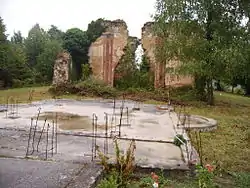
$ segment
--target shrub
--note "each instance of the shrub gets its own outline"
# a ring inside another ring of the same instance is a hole
[[[213,179],[214,181],[214,175],[213,170],[214,172],[214,167],[211,165],[207,164],[204,168],[202,165],[198,165],[196,166],[198,178],[198,187],[201,188],[214,188],[215,186]]]
[[[76,88],[78,88],[79,92],[78,94],[82,95],[86,95],[102,97],[107,98],[111,97],[115,97],[117,94],[116,90],[112,87],[107,85],[103,82],[92,78],[90,78],[86,80],[75,85]]]
[[[53,87],[49,89],[49,92],[56,95],[71,94],[75,94],[85,96],[94,96],[106,98],[114,97],[117,95],[117,91],[113,88],[98,80],[92,79],[90,78],[86,80],[79,83],[73,84],[67,84]]]
[[[174,139],[174,144],[179,147],[184,143],[186,143],[187,142],[185,138],[184,139],[183,135],[177,134]]]
[[[117,187],[126,187],[133,172],[135,167],[134,163],[135,161],[135,141],[133,140],[131,141],[127,150],[123,155],[120,150],[117,139],[115,137],[114,141],[115,155],[115,164],[112,166],[108,164],[108,162],[109,158],[102,153],[97,146],[98,155],[100,159],[100,163],[103,167],[106,172],[111,172],[112,182],[115,178]],[[104,179],[103,185],[107,185],[108,184]]]

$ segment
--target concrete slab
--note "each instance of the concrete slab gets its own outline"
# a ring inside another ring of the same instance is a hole
[[[121,110],[121,106],[124,105],[124,109],[121,130],[121,147],[124,151],[129,143],[128,139],[137,139],[136,144],[136,161],[138,165],[150,167],[161,167],[175,168],[187,164],[188,154],[184,146],[180,148],[172,144],[176,134],[182,134],[189,141],[184,127],[175,127],[179,122],[177,113],[170,111],[158,109],[156,106],[143,104],[139,106],[140,110],[135,111],[131,110],[136,106],[138,108],[138,104],[132,101],[116,101],[116,109],[113,108],[113,102],[109,100],[86,100],[81,101],[71,100],[48,100],[31,103],[33,104],[23,104],[18,106],[18,116],[21,118],[15,119],[7,118],[5,113],[0,113],[0,155],[20,156],[24,157],[28,141],[28,133],[31,122],[30,118],[36,116],[39,109],[41,114],[48,112],[57,112],[68,113],[75,115],[87,117],[91,120],[94,112],[98,118],[97,122],[98,130],[98,135],[104,136],[105,132],[103,126],[105,123],[104,113],[109,114],[108,119],[108,134],[110,135],[111,131],[118,130],[118,127]],[[64,161],[90,161],[92,152],[92,138],[79,135],[92,135],[92,124],[80,129],[69,129],[71,130],[60,129],[60,122],[58,122],[58,150],[57,154],[53,156],[53,160]],[[112,139],[108,139],[109,155],[114,155]],[[37,128],[41,131],[44,124],[44,120],[38,118]],[[104,146],[104,138],[97,138],[96,141],[102,150]],[[188,141],[188,151],[191,151],[191,145]],[[21,129],[24,131],[8,130],[5,129]],[[162,141],[166,143],[159,143],[156,141]],[[207,121],[202,121],[202,126]],[[51,118],[48,122],[52,124]],[[122,126],[128,124],[132,126]],[[150,139],[152,142],[145,141]],[[86,121],[81,123],[85,125]],[[79,136],[72,136],[77,134]],[[43,148],[45,146],[41,144]]]
[[[83,170],[83,168],[87,175],[94,168],[87,167],[77,164],[57,162],[45,161],[30,160],[26,160],[6,158],[0,158],[0,187],[3,188],[53,188],[66,187],[70,182],[74,176]],[[96,168],[93,172],[96,173]]]

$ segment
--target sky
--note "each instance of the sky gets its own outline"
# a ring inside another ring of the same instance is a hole
[[[30,28],[37,23],[43,28],[47,30],[52,24],[64,31],[70,28],[76,27],[86,31],[88,23],[99,18],[104,18],[109,20],[122,19],[127,23],[130,36],[135,36],[139,38],[141,37],[141,29],[145,22],[152,21],[151,16],[154,12],[155,0],[0,0],[0,16],[2,17],[7,28],[7,34],[12,35],[14,31],[20,30],[23,36],[27,37]]]

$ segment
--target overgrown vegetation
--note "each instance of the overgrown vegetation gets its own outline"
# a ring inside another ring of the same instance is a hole
[[[129,182],[130,179],[135,167],[135,151],[136,147],[135,142],[134,140],[131,141],[128,148],[124,154],[122,154],[122,152],[118,143],[118,141],[115,137],[114,141],[115,157],[114,161],[116,162],[114,164],[110,165],[109,158],[106,156],[98,149],[98,154],[101,161],[100,164],[103,165],[104,169],[108,174],[108,178],[101,181],[100,185],[97,187],[101,188],[111,186],[115,188],[126,187],[128,186]]]
[[[214,104],[213,87],[214,80],[217,80],[218,87],[221,80],[230,85],[235,86],[238,84],[244,87],[248,96],[250,89],[249,49],[250,15],[250,1],[240,0],[225,1],[217,0],[211,0],[207,1],[199,0],[179,0],[175,1],[163,0],[156,0],[156,11],[154,15],[155,26],[154,24],[155,33],[160,39],[157,46],[156,55],[157,61],[167,65],[173,60],[178,60],[180,63],[180,67],[176,68],[175,73],[192,75],[194,77],[196,94],[197,98],[206,101],[209,105]]]
[[[6,30],[3,19],[0,16],[0,37],[1,41],[0,48],[0,83],[1,81],[0,88],[4,87],[19,87],[35,85],[42,85],[51,84],[53,76],[53,69],[55,60],[59,52],[60,52],[64,49],[70,53],[73,61],[73,80],[80,80],[82,76],[86,77],[89,72],[87,68],[88,64],[88,50],[92,42],[96,40],[101,35],[105,29],[103,22],[103,19],[98,19],[90,23],[86,31],[83,31],[77,28],[68,29],[65,33],[53,25],[46,31],[37,24],[32,27],[28,33],[28,37],[24,38],[20,31],[14,33],[10,40],[7,39]]]

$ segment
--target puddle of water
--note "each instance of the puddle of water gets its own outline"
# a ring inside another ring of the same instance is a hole
[[[39,120],[44,120],[46,119],[50,121],[55,120],[57,114],[57,122],[59,126],[60,129],[67,130],[76,130],[80,129],[87,130],[91,130],[92,126],[92,121],[90,117],[88,116],[82,116],[75,114],[68,113],[62,112],[44,112],[39,116]],[[36,118],[35,116],[34,118]]]

